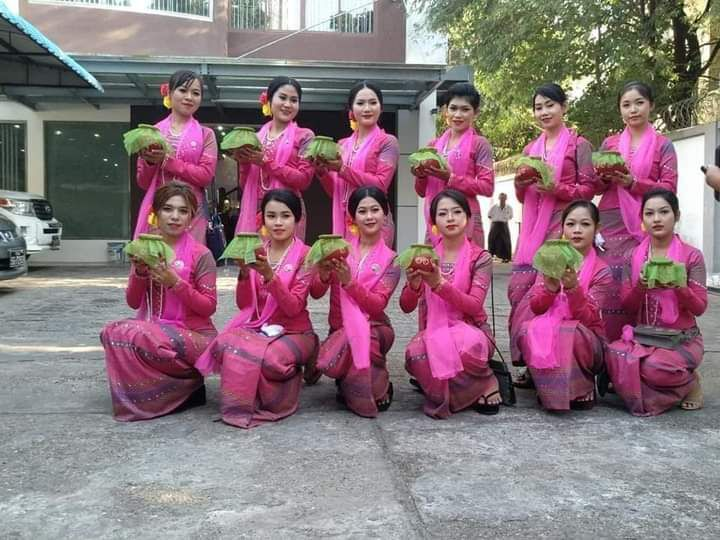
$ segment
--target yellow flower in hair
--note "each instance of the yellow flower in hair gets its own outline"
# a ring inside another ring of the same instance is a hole
[[[260,229],[259,234],[264,237],[265,237],[269,236],[269,232],[266,226],[264,225],[262,225]]]
[[[352,235],[357,236],[359,235],[359,230],[356,224],[353,223],[349,228],[349,231]]]
[[[157,217],[155,213],[154,212],[150,212],[148,216],[147,221],[148,225],[152,227],[157,227],[158,225]]]
[[[437,236],[439,233],[438,229],[436,225],[432,225],[431,230],[431,232],[432,234]]]
[[[264,103],[262,106],[262,114],[267,117],[269,117],[272,115],[271,110],[270,104],[268,103]]]
[[[167,109],[171,109],[172,105],[171,106],[171,101],[170,96],[164,96],[163,99],[163,106]]]
[[[357,122],[354,115],[352,111],[349,111],[348,116],[350,127],[352,131],[356,131],[358,127]]]

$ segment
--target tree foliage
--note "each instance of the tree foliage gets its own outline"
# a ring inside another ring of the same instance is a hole
[[[616,103],[618,90],[627,80],[643,80],[652,85],[657,95],[656,108],[692,97],[697,93],[699,81],[704,80],[717,88],[717,81],[708,76],[708,67],[720,54],[720,0],[418,0],[419,7],[426,11],[431,29],[449,34],[451,62],[471,64],[476,70],[476,84],[486,99],[480,123],[485,135],[493,141],[498,157],[505,157],[520,150],[534,135],[530,105],[533,88],[544,82],[553,81],[564,86],[574,98],[568,120],[597,145],[610,131],[621,127]],[[670,128],[682,127],[683,119],[668,115],[664,123]]]

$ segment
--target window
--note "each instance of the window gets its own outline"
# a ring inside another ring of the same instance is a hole
[[[230,0],[230,19],[231,27],[236,29],[257,30],[297,30],[301,28],[300,21],[300,0]]]
[[[0,189],[18,191],[26,191],[26,125],[22,122],[0,122]]]
[[[54,208],[56,217],[64,224],[63,237],[67,239],[91,239],[128,238],[130,234],[130,218],[129,160],[122,143],[122,134],[131,128],[127,123],[71,122],[44,122],[46,178],[46,195]]]
[[[321,31],[351,33],[373,33],[373,0],[306,0],[305,26],[312,31]]]
[[[41,3],[88,7],[131,11],[143,13],[155,13],[194,18],[212,19],[212,4],[210,0],[30,0],[34,3]]]

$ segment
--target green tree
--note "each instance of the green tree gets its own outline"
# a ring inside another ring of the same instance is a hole
[[[554,81],[571,90],[575,97],[569,115],[570,123],[578,126],[596,145],[610,132],[621,127],[616,105],[617,92],[625,81],[637,79],[650,83],[657,92],[657,108],[696,96],[699,80],[709,79],[708,68],[720,52],[720,40],[716,37],[703,41],[704,29],[716,28],[720,23],[720,0],[417,0],[419,6],[426,11],[431,29],[449,34],[451,61],[471,64],[476,69],[476,83],[486,99],[479,126],[493,142],[499,158],[518,152],[533,136],[530,102],[533,88],[544,82]],[[663,120],[669,129],[681,127],[686,120],[668,112]]]

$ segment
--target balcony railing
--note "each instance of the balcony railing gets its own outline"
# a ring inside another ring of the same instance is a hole
[[[304,29],[313,32],[334,32],[367,34],[373,32],[374,24],[373,0],[230,0],[230,25],[232,29],[265,31],[272,30],[290,31]]]
[[[153,13],[193,18],[212,19],[212,8],[213,0],[31,0],[32,3],[45,4],[52,4],[81,7],[99,8],[146,13]]]

